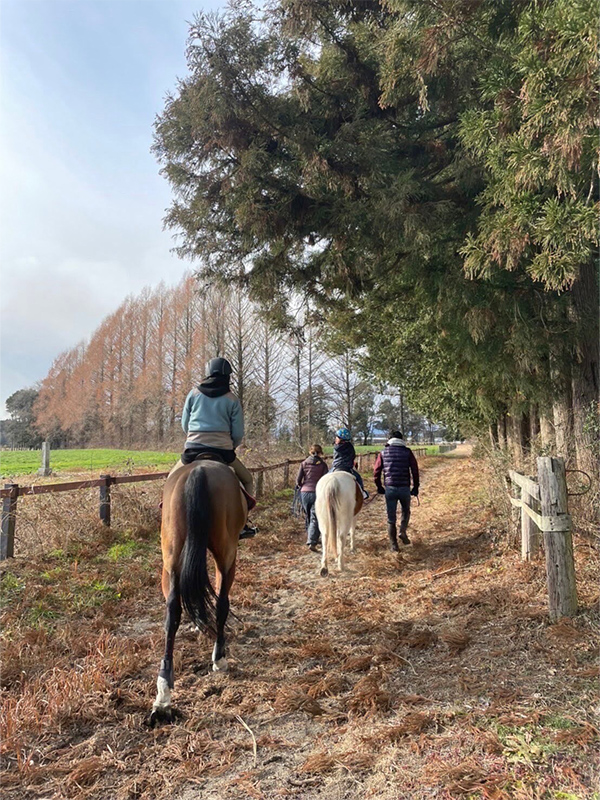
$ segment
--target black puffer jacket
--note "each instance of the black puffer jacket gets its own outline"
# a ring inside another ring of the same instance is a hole
[[[419,474],[417,462],[413,453],[401,440],[391,439],[385,448],[378,456],[374,468],[374,477],[377,487],[381,487],[381,477],[383,472],[386,487],[410,487],[412,474],[413,489],[419,490]]]
[[[349,441],[344,440],[334,446],[334,456],[332,464],[332,468],[334,471],[339,470],[351,472],[353,468],[356,455],[353,444]]]

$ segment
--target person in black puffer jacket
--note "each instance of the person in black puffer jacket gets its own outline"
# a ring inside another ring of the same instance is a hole
[[[419,492],[419,473],[417,461],[413,453],[406,445],[401,432],[396,430],[392,432],[384,450],[378,454],[374,467],[374,478],[378,493],[385,494],[390,545],[391,551],[398,551],[396,523],[398,502],[400,502],[402,510],[399,536],[403,544],[411,544],[406,532],[410,516],[411,495],[417,497]],[[382,474],[385,482],[385,489],[382,483]]]

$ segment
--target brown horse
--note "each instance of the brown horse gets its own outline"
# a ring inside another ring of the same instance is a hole
[[[157,693],[150,719],[150,724],[172,720],[171,691],[174,687],[173,654],[175,636],[181,620],[182,604],[196,625],[213,635],[216,640],[212,656],[213,670],[225,671],[227,667],[224,630],[229,610],[229,592],[234,579],[239,534],[247,519],[247,505],[234,472],[224,463],[206,460],[180,467],[168,477],[163,494],[161,541],[163,561],[162,588],[166,601],[165,629],[166,633],[165,651],[157,681]],[[215,563],[216,587],[211,585],[207,567],[207,551],[211,552]]]

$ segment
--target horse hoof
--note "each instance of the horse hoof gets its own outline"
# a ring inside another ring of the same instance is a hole
[[[148,720],[148,724],[150,728],[154,728],[156,725],[163,724],[171,724],[175,718],[175,714],[173,709],[171,706],[165,707],[159,707],[161,706],[153,708]]]
[[[225,657],[213,662],[213,671],[218,672],[226,672],[228,669],[228,665],[227,660]]]
[[[326,577],[328,574],[328,568],[323,566],[320,572],[321,577]]]

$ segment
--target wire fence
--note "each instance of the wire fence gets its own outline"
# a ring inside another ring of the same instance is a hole
[[[163,482],[169,472],[156,472],[136,475],[116,476],[105,474],[96,479],[22,486],[17,483],[7,483],[0,491],[2,510],[0,538],[0,559],[67,548],[72,540],[82,538],[100,525],[106,527],[114,526],[121,530],[131,527],[154,529],[160,520],[159,506]],[[255,493],[258,499],[294,486],[298,467],[304,458],[286,460],[273,464],[248,468],[255,478]],[[356,455],[358,472],[372,470],[379,449]],[[427,447],[410,448],[417,457],[427,455]],[[69,494],[74,491],[80,492],[77,503],[72,502]],[[97,502],[97,513],[90,512]],[[324,456],[325,460],[331,460],[332,456]]]

